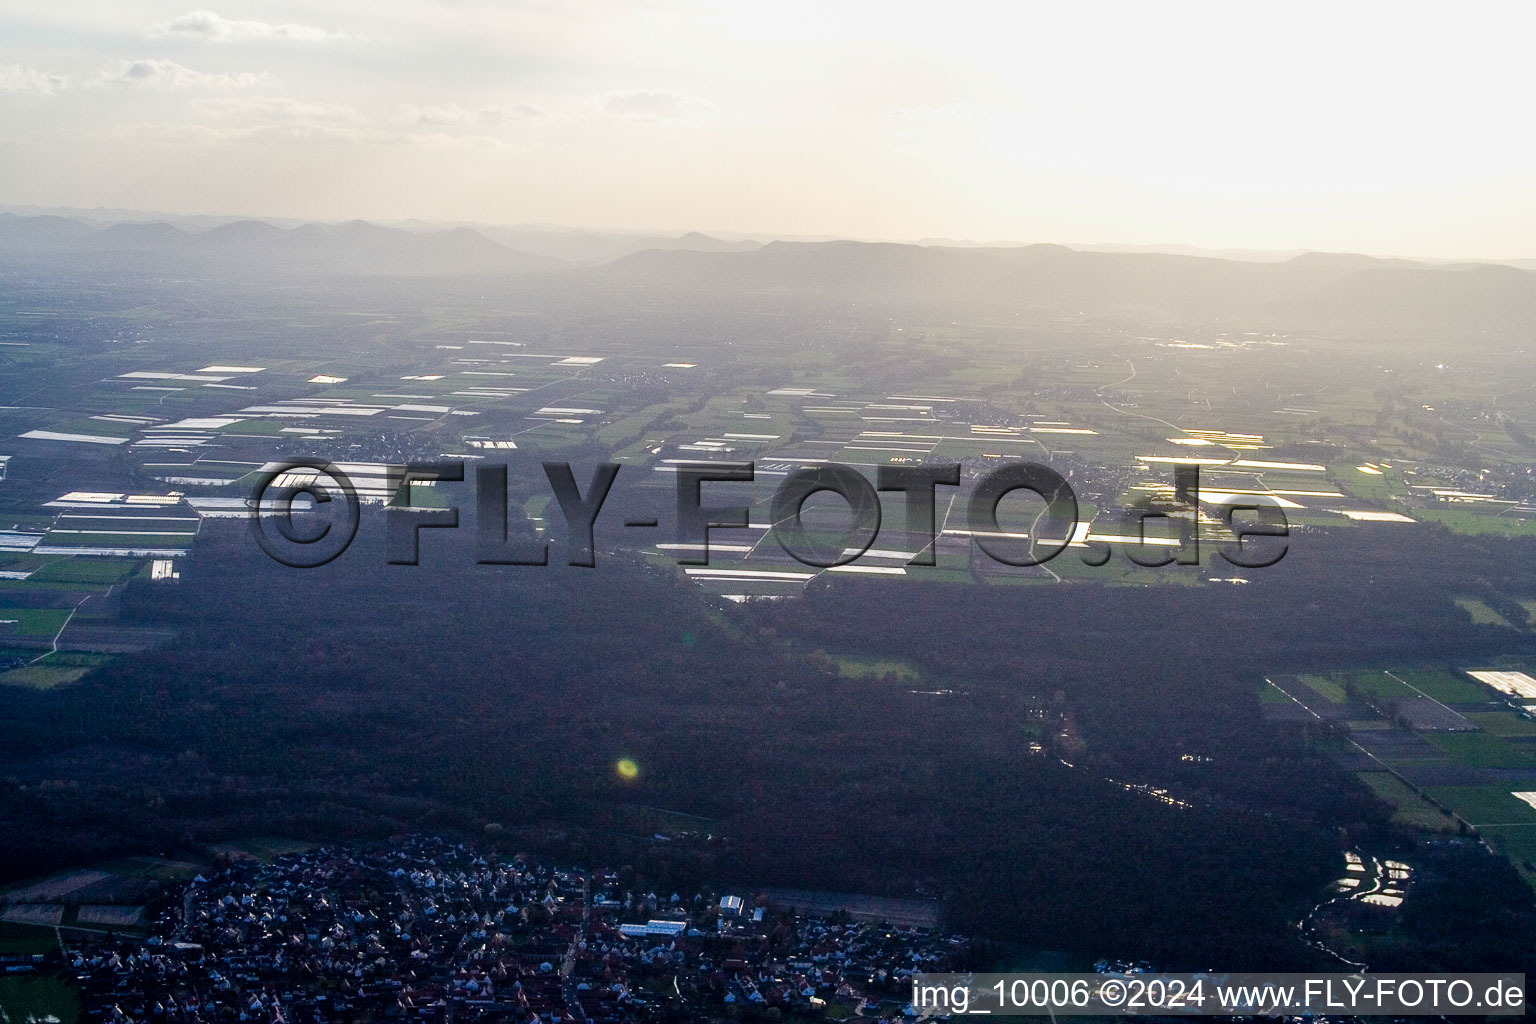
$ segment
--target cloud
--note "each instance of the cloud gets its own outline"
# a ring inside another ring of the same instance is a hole
[[[324,102],[303,101],[284,98],[207,98],[194,101],[194,108],[216,120],[246,124],[297,123],[319,123],[335,125],[364,125],[368,119],[356,109],[349,106]]]
[[[201,137],[210,141],[231,141],[373,143],[385,142],[395,133],[376,124],[369,116],[348,105],[277,98],[206,98],[194,102],[195,109],[217,122],[213,125],[186,125],[174,127],[187,133],[190,138]]]
[[[600,99],[600,107],[603,113],[611,116],[658,121],[697,120],[709,117],[714,113],[714,108],[704,101],[663,90],[620,90],[607,92]]]
[[[272,83],[271,77],[265,73],[239,72],[206,72],[195,70],[166,59],[115,60],[104,66],[93,79],[93,85],[142,88],[166,91],[181,91],[200,88],[215,89],[240,88]]]
[[[380,119],[350,106],[285,98],[205,97],[194,100],[192,107],[210,123],[143,123],[123,127],[121,137],[175,142],[340,144],[347,145],[512,148],[509,142],[485,135],[447,132],[444,128],[473,122],[475,115],[451,105],[441,108],[399,107],[389,119]],[[417,117],[422,109],[429,109],[428,118],[435,117],[452,122],[445,125]]]
[[[448,127],[471,125],[494,126],[508,123],[538,121],[546,116],[542,110],[529,104],[518,104],[483,107],[473,111],[465,109],[454,103],[437,105],[400,104],[395,109],[392,119],[397,124]]]
[[[246,41],[265,41],[325,42],[350,38],[346,33],[334,32],[314,26],[290,23],[279,24],[253,20],[232,20],[206,9],[195,9],[152,26],[147,33],[151,38],[187,38],[215,42]]]
[[[515,146],[505,140],[478,134],[453,134],[441,132],[411,132],[371,123],[352,124],[333,121],[297,119],[207,124],[191,122],[182,123],[146,122],[114,126],[107,135],[115,142],[148,141],[201,144],[206,143],[231,144],[236,143],[321,145],[412,146],[435,148],[466,148],[528,151],[539,147],[526,145]]]
[[[492,125],[520,121],[535,121],[543,119],[546,115],[543,110],[530,104],[520,103],[508,105],[483,107],[476,114],[477,123],[484,125]]]
[[[66,87],[69,81],[63,76],[49,74],[28,66],[18,64],[0,65],[0,93],[25,93],[52,94]]]
[[[402,123],[438,126],[450,126],[463,124],[472,120],[474,115],[456,104],[451,103],[443,105],[426,105],[402,104],[396,109],[395,120]]]

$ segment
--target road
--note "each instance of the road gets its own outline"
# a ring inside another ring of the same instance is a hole
[[[580,943],[584,940],[588,926],[590,914],[590,878],[582,875],[582,914],[580,926],[571,941],[561,963],[562,992],[567,1010],[578,1020],[585,1022],[590,1021],[579,999],[579,993],[573,974]]]

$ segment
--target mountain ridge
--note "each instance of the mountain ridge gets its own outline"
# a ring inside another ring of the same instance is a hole
[[[1194,254],[1084,250],[1048,242],[1017,246],[949,246],[851,240],[732,242],[697,233],[661,240],[594,266],[515,249],[468,226],[415,232],[358,220],[332,224],[313,222],[286,228],[258,220],[235,221],[193,232],[166,222],[125,222],[103,228],[52,215],[29,217],[0,214],[0,262],[24,257],[37,266],[52,264],[56,272],[250,280],[291,277],[486,277],[514,281],[531,273],[552,278],[561,288],[648,289],[687,297],[757,293],[844,303],[933,304],[985,312],[1024,312],[1052,316],[1152,316],[1197,322],[1328,330],[1333,323],[1370,323],[1388,331],[1526,332],[1536,320],[1536,272],[1501,263],[1432,263],[1347,253],[1305,252],[1281,261],[1257,262]],[[628,237],[621,250],[639,243]]]

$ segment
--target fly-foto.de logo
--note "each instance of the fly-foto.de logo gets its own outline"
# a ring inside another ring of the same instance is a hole
[[[1289,528],[1282,508],[1255,498],[1245,503],[1202,504],[1197,464],[1175,467],[1172,487],[1100,517],[1116,521],[1111,533],[1090,531],[1070,482],[1047,464],[1021,460],[1005,462],[969,482],[961,527],[942,532],[963,537],[995,562],[1016,567],[1041,566],[1074,547],[1086,566],[1105,566],[1118,546],[1126,558],[1140,566],[1199,565],[1202,528],[1226,561],[1241,568],[1263,568],[1281,561],[1288,549]],[[753,527],[749,505],[728,503],[708,494],[724,485],[755,482],[754,462],[709,462],[676,465],[674,532],[679,565],[708,566],[713,531],[765,529],[786,554],[808,567],[829,568],[855,561],[873,547],[885,516],[883,494],[902,507],[912,566],[935,566],[940,490],[962,487],[960,463],[877,467],[874,483],[855,467],[834,463],[806,466],[786,474],[771,496],[768,523]],[[322,566],[342,554],[356,537],[361,521],[359,488],[342,466],[318,460],[291,460],[264,468],[250,501],[250,524],[257,543],[272,559],[296,569]],[[474,475],[475,533],[479,565],[548,566],[551,542],[533,531],[511,528],[507,464],[477,464]],[[543,462],[544,476],[567,526],[566,557],[571,566],[595,567],[595,528],[622,467],[613,461],[597,464],[583,488],[568,462]],[[421,530],[460,528],[460,507],[419,507],[397,501],[385,508],[388,565],[419,565]],[[413,485],[430,484],[453,497],[451,485],[466,483],[464,461],[406,463],[399,471],[395,494],[410,499]],[[823,492],[840,497],[852,522],[836,528],[809,528],[803,516],[808,499]],[[1002,499],[1017,492],[1033,494],[1043,505],[1024,528],[1006,528],[999,522]],[[623,517],[626,529],[659,529],[658,516]]]

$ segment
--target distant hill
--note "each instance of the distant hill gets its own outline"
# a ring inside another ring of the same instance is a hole
[[[671,250],[682,250],[704,252],[743,252],[752,251],[760,247],[761,243],[749,240],[743,241],[729,241],[695,231],[687,233],[676,238],[662,237],[639,237],[632,242],[638,252],[650,249]]]
[[[601,264],[638,252],[649,250],[681,250],[705,252],[729,252],[750,251],[759,247],[761,243],[749,240],[729,241],[698,232],[690,232],[677,237],[628,232],[596,232],[557,228],[525,227],[486,227],[477,229],[491,238],[514,249],[550,256],[565,261],[582,264]]]
[[[81,269],[108,268],[128,260],[147,272],[193,276],[291,274],[371,276],[503,275],[556,270],[566,265],[555,258],[510,249],[468,228],[429,232],[414,232],[357,221],[334,225],[308,224],[286,230],[260,221],[235,221],[204,231],[188,231],[165,222],[123,223],[101,228],[62,217],[0,215],[0,258],[28,251],[34,256],[64,260]]]
[[[25,265],[39,273],[141,275],[171,279],[244,281],[299,277],[498,277],[510,281],[537,272],[578,301],[598,301],[600,295],[646,289],[687,300],[749,294],[890,306],[935,305],[1002,315],[1143,317],[1262,330],[1363,328],[1385,336],[1494,334],[1528,340],[1536,323],[1536,273],[1505,264],[1437,264],[1342,253],[1303,253],[1284,260],[1257,261],[1157,252],[1084,251],[1060,245],[958,246],[838,241],[729,241],[694,232],[676,237],[572,232],[539,228],[488,229],[409,230],[361,221],[281,227],[259,220],[234,221],[195,232],[166,222],[127,222],[104,228],[65,217],[0,215],[0,264]],[[506,244],[519,237],[537,251]]]
[[[1007,249],[925,247],[901,244],[842,241],[813,243],[775,241],[750,252],[713,253],[684,250],[650,250],[626,256],[605,268],[607,275],[627,280],[739,289],[744,288],[844,293],[852,297],[962,295],[986,290],[987,284],[1012,270],[1069,250],[1059,246],[1041,245]]]
[[[89,235],[96,229],[89,225],[72,219],[53,215],[19,216],[8,213],[0,213],[0,245],[8,241],[16,244],[57,245]]]
[[[806,243],[775,242],[750,252],[649,251],[627,255],[600,270],[609,279],[652,288],[790,292],[861,302],[938,303],[1072,315],[1149,314],[1203,321],[1260,319],[1285,326],[1327,326],[1341,320],[1372,322],[1386,329],[1447,327],[1460,331],[1529,331],[1536,323],[1536,274],[1505,265],[1473,264],[1438,265],[1349,254],[1307,253],[1279,262],[1256,262],[1162,253],[1088,252],[1051,244],[1009,248],[923,246],[848,242]]]
[[[284,230],[262,221],[244,220],[218,226],[204,233],[203,237],[206,242],[229,245],[280,245],[285,235]]]

